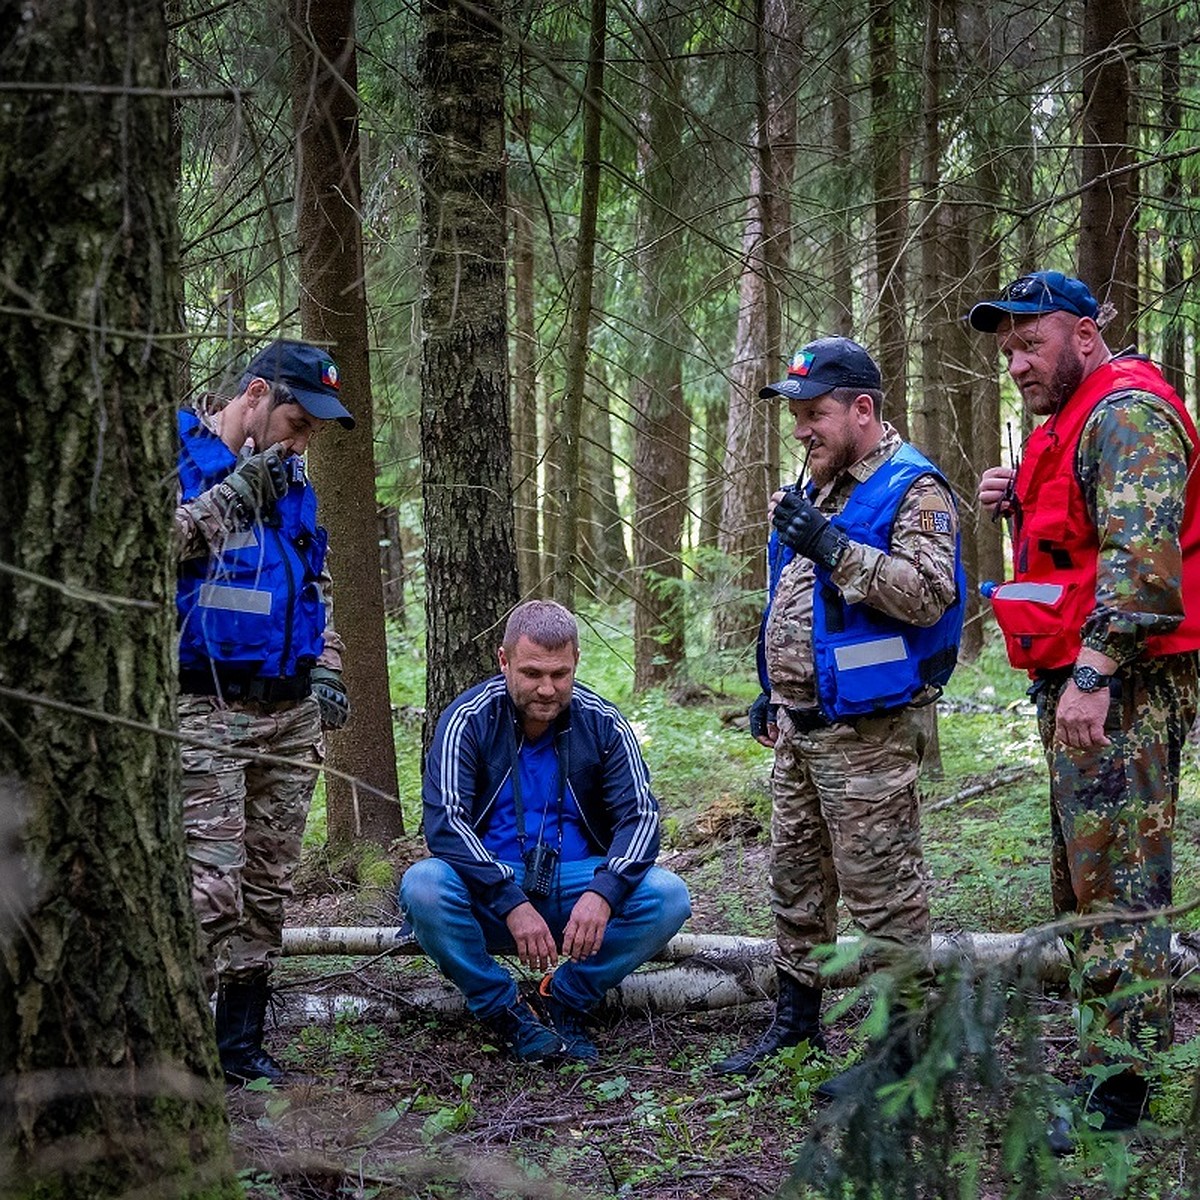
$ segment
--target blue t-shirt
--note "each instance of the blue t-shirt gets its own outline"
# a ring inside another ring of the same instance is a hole
[[[548,730],[533,743],[522,738],[518,753],[518,759],[525,832],[525,850],[531,849],[539,840],[560,852],[560,860],[566,862],[583,860],[591,854],[577,805],[569,787],[563,799],[560,841],[558,757],[553,730]],[[496,858],[505,862],[522,862],[522,849],[517,834],[511,774],[497,794],[487,829],[482,839],[484,847]]]

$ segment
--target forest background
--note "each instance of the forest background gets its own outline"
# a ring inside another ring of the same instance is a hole
[[[121,1195],[151,1179],[179,1179],[178,1194],[237,1194],[223,1146],[221,1102],[166,1073],[167,1104],[126,1077],[164,1059],[212,1081],[214,1061],[190,970],[175,817],[160,801],[174,792],[169,598],[170,411],[190,395],[225,387],[257,343],[283,333],[332,345],[359,428],[318,440],[310,457],[334,547],[335,597],[356,721],[330,744],[327,835],[351,874],[405,833],[388,642],[422,658],[425,727],[455,692],[491,670],[499,621],[521,595],[555,594],[627,655],[631,695],[687,696],[751,679],[769,491],[797,469],[778,407],[757,398],[797,346],[819,334],[850,334],[871,348],[883,367],[890,420],[943,466],[960,497],[972,600],[964,657],[971,661],[988,640],[974,585],[1004,575],[1003,529],[973,505],[979,469],[1017,456],[1026,426],[988,339],[970,335],[961,319],[972,301],[1037,266],[1077,272],[1118,309],[1109,343],[1133,341],[1160,361],[1193,410],[1200,387],[1195,298],[1197,10],[1195,4],[876,2],[529,6],[486,3],[122,3],[0,6],[3,249],[0,253],[1,422],[13,435],[0,455],[0,765],[12,862],[0,1004],[22,1017],[0,1049],[12,1153],[13,1194]],[[61,1069],[86,1072],[87,1086],[65,1097],[52,1083]],[[67,1130],[81,1153],[65,1167],[54,1150]]]

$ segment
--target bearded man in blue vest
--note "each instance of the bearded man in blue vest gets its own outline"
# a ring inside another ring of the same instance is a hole
[[[759,394],[787,400],[810,479],[774,494],[768,602],[760,631],[759,658],[763,693],[751,708],[751,733],[774,750],[770,892],[776,927],[777,1002],[773,1022],[755,1043],[713,1066],[721,1074],[749,1074],[779,1049],[805,1041],[822,1049],[820,964],[811,957],[814,948],[836,942],[838,896],[873,947],[874,964],[903,966],[920,985],[927,979],[930,931],[916,788],[919,765],[933,729],[934,703],[955,665],[966,596],[955,501],[942,473],[880,417],[883,398],[880,370],[864,348],[846,337],[816,339],[796,354],[787,377]],[[911,1065],[910,1023],[897,1018],[880,1055],[827,1081],[817,1091],[831,1100],[894,1079]]]
[[[331,582],[325,566],[327,534],[317,522],[317,500],[301,458],[312,436],[334,420],[349,429],[355,422],[340,400],[338,370],[328,352],[297,341],[275,341],[251,360],[232,399],[205,397],[194,411],[180,412],[179,499],[174,526],[180,556],[177,593],[179,629],[179,728],[185,738],[181,751],[185,831],[204,972],[217,993],[216,1032],[227,1081],[284,1080],[283,1070],[262,1045],[270,971],[281,950],[284,903],[291,893],[316,772],[302,765],[254,761],[249,755],[269,755],[315,766],[324,760],[323,728],[341,728],[350,715],[341,676],[341,645],[329,621]]]

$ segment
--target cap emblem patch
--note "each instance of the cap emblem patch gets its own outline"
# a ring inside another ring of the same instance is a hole
[[[322,363],[321,376],[321,382],[325,385],[336,389],[340,389],[340,378],[337,366],[331,362],[327,361]]]
[[[807,377],[815,358],[815,354],[804,351],[797,351],[788,370],[788,376]]]

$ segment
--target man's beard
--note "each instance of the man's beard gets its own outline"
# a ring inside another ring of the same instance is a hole
[[[1056,411],[1062,407],[1078,388],[1084,377],[1084,362],[1082,357],[1064,354],[1057,365],[1050,387]]]
[[[813,483],[819,488],[823,488],[832,482],[845,470],[852,466],[856,460],[852,456],[852,449],[848,442],[833,444],[826,442],[821,446],[827,453],[819,459],[809,463],[809,475]]]

